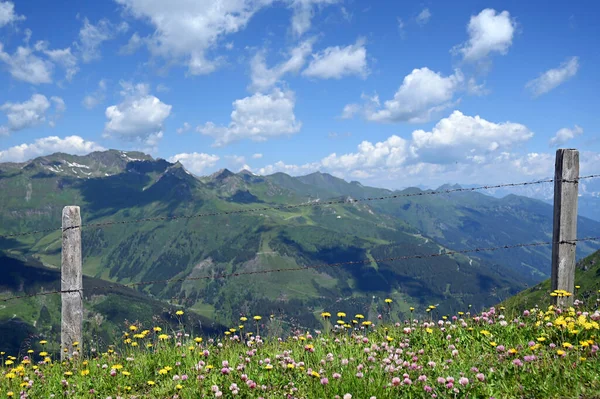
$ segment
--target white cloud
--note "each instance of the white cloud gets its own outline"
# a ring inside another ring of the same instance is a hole
[[[46,114],[51,106],[50,102],[44,95],[38,94],[33,94],[30,99],[21,103],[15,103],[7,102],[0,107],[0,110],[6,114],[8,121],[8,126],[1,130],[7,133],[14,132],[39,125],[46,121]]]
[[[466,90],[468,94],[476,96],[483,96],[488,94],[491,92],[485,86],[485,82],[480,84],[477,84],[476,80],[472,77],[467,81],[467,85]]]
[[[179,134],[182,134],[190,130],[191,129],[191,125],[187,122],[184,122],[182,126],[175,131]]]
[[[425,67],[419,69],[415,69],[403,79],[403,83],[396,92],[392,100],[385,101],[382,109],[380,107],[378,96],[373,97],[364,107],[364,113],[367,120],[378,122],[401,122],[420,123],[428,121],[433,114],[453,105],[452,100],[456,92],[462,88],[464,80],[462,73],[457,69],[453,75],[445,77]],[[357,106],[352,104],[345,106],[342,117],[349,117],[357,111]]]
[[[229,160],[230,164],[235,165],[244,164],[246,163],[246,159],[245,156],[232,155],[228,155],[224,157]]]
[[[36,139],[33,144],[23,144],[9,148],[0,152],[0,162],[22,162],[37,157],[59,152],[82,155],[95,151],[104,151],[103,147],[91,141],[88,141],[78,136],[69,136],[62,139],[55,136]]]
[[[46,50],[45,48],[44,52],[48,57],[51,60],[56,64],[62,66],[65,71],[65,79],[70,82],[72,79],[79,70],[77,63],[77,58],[72,54],[70,46],[66,48],[64,49]]]
[[[450,116],[439,121],[430,132],[419,130],[412,132],[411,153],[422,161],[433,163],[439,163],[452,162],[474,156],[481,156],[510,148],[512,145],[525,142],[532,138],[534,134],[525,125],[509,122],[498,123],[490,122],[478,116],[473,117],[464,115],[459,111],[454,111]]]
[[[402,18],[398,17],[397,19],[398,27],[399,34],[402,39],[405,39],[406,34],[405,31],[405,23]]]
[[[52,78],[53,64],[50,62],[39,57],[34,54],[32,48],[18,46],[14,54],[11,55],[3,51],[3,44],[0,42],[0,61],[4,62],[8,67],[9,71],[13,78],[29,83],[33,84],[52,83]]]
[[[432,15],[428,8],[425,8],[420,12],[416,18],[416,22],[420,25],[422,26],[428,23],[428,22]]]
[[[503,11],[498,14],[496,10],[487,8],[483,10],[476,16],[471,16],[467,29],[470,39],[466,42],[453,48],[451,52],[462,54],[464,60],[468,62],[473,62],[481,60],[485,58],[491,53],[495,52],[503,55],[507,53],[513,39],[516,28],[516,23],[513,18],[512,20],[508,11]]]
[[[127,82],[121,82],[122,89],[121,94],[124,97],[121,103],[107,107],[105,113],[108,120],[105,125],[105,136],[110,137],[116,136],[125,140],[136,141],[146,145],[155,146],[158,141],[162,136],[163,125],[165,120],[171,113],[172,106],[164,103],[157,98],[149,93],[149,86],[145,84],[140,84],[134,85]]]
[[[82,102],[83,106],[88,110],[92,109],[103,102],[105,100],[106,86],[106,80],[101,79],[98,84],[98,89],[94,92],[85,96]]]
[[[63,113],[66,109],[66,105],[64,101],[61,97],[53,96],[49,99],[55,104],[55,109],[56,113]]]
[[[550,91],[574,76],[575,76],[579,68],[579,57],[571,57],[564,62],[557,68],[551,69],[541,74],[539,77],[528,82],[526,86],[533,94],[536,97],[546,93]]]
[[[131,16],[150,23],[154,29],[154,33],[143,39],[152,55],[166,59],[168,63],[179,62],[187,65],[189,73],[193,75],[208,74],[215,70],[220,60],[208,59],[207,52],[215,47],[221,39],[227,35],[232,34],[244,29],[250,19],[258,10],[271,4],[273,0],[222,0],[218,1],[198,0],[179,0],[176,5],[166,1],[130,0],[115,0],[126,9]]]
[[[342,112],[341,118],[344,119],[349,119],[353,117],[356,113],[360,112],[361,108],[362,107],[358,104],[352,103],[354,104],[347,104],[344,108]]]
[[[343,154],[332,153],[319,161],[300,165],[291,165],[281,162],[266,166],[259,171],[260,174],[269,174],[279,171],[292,174],[303,174],[318,170],[324,171],[346,178],[358,178],[390,184],[421,184],[426,181],[430,184],[440,181],[469,182],[462,177],[478,172],[477,178],[485,177],[484,171],[495,179],[512,176],[504,172],[508,170],[529,176],[539,174],[548,168],[547,157],[537,154],[530,154],[525,157],[511,154],[507,151],[531,138],[534,134],[524,125],[510,122],[494,123],[481,118],[466,116],[455,110],[450,116],[439,121],[430,132],[415,130],[409,140],[393,135],[383,141],[374,143],[367,141],[360,142],[355,152]],[[487,180],[478,180],[487,184]]]
[[[11,23],[22,20],[26,17],[15,14],[14,7],[14,3],[7,1],[0,1],[0,28]]]
[[[81,57],[85,63],[101,58],[100,51],[100,47],[103,42],[114,39],[118,34],[126,32],[129,29],[127,23],[123,22],[117,26],[106,19],[102,19],[95,25],[89,22],[88,18],[84,18],[83,25],[79,33],[79,41],[78,46],[81,52]]]
[[[129,55],[135,53],[144,43],[143,39],[141,38],[137,32],[135,32],[130,38],[127,44],[121,47],[119,51],[119,54],[125,55]]]
[[[256,153],[252,155],[252,158],[255,159],[259,159],[263,157],[263,154],[259,153]]]
[[[264,51],[259,52],[251,59],[251,78],[252,82],[250,86],[250,90],[260,91],[264,91],[269,89],[277,83],[287,73],[297,73],[304,65],[306,61],[306,57],[312,52],[312,47],[315,41],[314,37],[301,43],[290,51],[289,59],[279,64],[272,68],[268,68],[266,64]]]
[[[365,78],[369,72],[367,66],[365,40],[360,37],[356,43],[342,48],[338,46],[333,47],[329,47],[317,54],[313,54],[313,58],[308,67],[302,73],[302,75],[314,78],[328,79],[332,78],[339,79],[345,76],[352,75],[357,75]]]
[[[214,146],[223,146],[235,141],[243,139],[250,139],[254,141],[264,141],[270,138],[294,134],[300,130],[302,124],[296,120],[294,113],[295,97],[292,91],[284,91],[276,88],[269,94],[256,93],[252,96],[234,101],[233,105],[234,109],[231,114],[231,121],[228,126],[216,126],[213,122],[208,122],[203,126],[198,126],[196,131],[215,138]]]
[[[554,137],[550,139],[549,145],[552,147],[556,147],[560,146],[564,144],[568,141],[574,138],[583,134],[583,129],[576,124],[573,129],[567,128],[563,128],[557,131]]]
[[[205,169],[213,167],[220,158],[216,155],[212,155],[203,153],[192,152],[194,153],[181,153],[168,158],[168,161],[174,163],[178,161],[183,164],[185,168],[196,174],[200,175]]]
[[[300,36],[309,30],[311,26],[312,19],[314,15],[314,8],[317,6],[321,7],[337,3],[339,0],[291,0],[291,6],[293,10],[292,22],[291,23],[292,31],[296,36]]]

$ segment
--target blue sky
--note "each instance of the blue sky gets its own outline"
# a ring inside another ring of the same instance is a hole
[[[600,28],[596,22],[600,5],[593,1],[566,2],[514,1],[409,2],[344,0],[247,0],[197,1],[121,0],[96,2],[62,1],[51,5],[42,1],[22,0],[15,2],[0,0],[0,162],[19,162],[58,151],[80,154],[103,149],[141,150],[171,161],[179,160],[191,171],[202,176],[224,167],[237,171],[244,167],[259,175],[282,171],[296,176],[318,170],[367,184],[392,188],[414,185],[436,186],[443,183],[491,183],[528,180],[552,175],[556,147],[580,148],[582,174],[600,172],[600,79]]]

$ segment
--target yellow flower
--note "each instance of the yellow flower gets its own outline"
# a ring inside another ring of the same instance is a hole
[[[433,329],[429,328],[425,328],[427,329],[425,331],[430,334],[433,333]]]
[[[270,364],[266,364],[264,368],[267,370],[271,370],[273,367],[274,366]]]
[[[338,312],[337,315],[338,318],[342,318],[346,317],[346,313],[342,312]]]
[[[497,345],[497,343],[493,341],[491,341],[490,344],[492,347],[496,347]]]
[[[5,365],[12,365],[14,362],[11,360],[7,360],[5,363]]]
[[[155,382],[151,380],[150,380],[146,382],[148,383],[147,384],[151,386],[155,385]]]
[[[176,387],[177,390],[180,390],[184,387],[180,384],[177,384]]]
[[[116,370],[122,369],[124,367],[120,364],[116,364],[111,367],[112,368]]]
[[[155,332],[161,332],[162,330],[162,328],[160,327],[154,327],[153,330]]]
[[[262,319],[262,317],[257,315],[258,316],[254,316],[253,319],[256,321],[258,321]]]
[[[67,371],[63,373],[65,374],[63,375],[67,376],[71,376],[74,374],[70,371]]]
[[[389,342],[393,341],[393,338],[389,336],[386,336],[387,341]]]
[[[338,319],[337,324],[343,325],[346,324],[345,321],[341,320],[339,320]]]
[[[181,310],[177,310],[179,311],[176,311],[176,315],[179,316],[183,315],[185,313]]]
[[[565,342],[561,345],[565,348],[572,348],[573,346],[573,345],[567,342]]]
[[[492,335],[491,334],[489,331],[485,330],[481,330],[480,333],[481,334],[487,337],[488,336]]]
[[[364,319],[364,315],[360,314],[356,314],[355,317],[357,319]]]
[[[10,397],[11,397],[15,394],[11,391],[9,391],[8,393],[7,391],[7,396]]]
[[[168,335],[164,334],[162,334],[157,337],[161,340],[167,340],[169,338]]]
[[[384,302],[389,304],[393,302],[392,299],[388,298],[387,298],[384,300],[386,301]]]
[[[133,325],[132,324],[129,328],[130,331],[135,331],[139,328],[137,326]]]
[[[82,369],[80,373],[82,377],[83,376],[89,375],[90,371],[87,369],[83,370]]]
[[[44,357],[48,356],[48,353],[44,351],[42,352],[41,352],[38,354],[42,357]]]
[[[287,366],[288,369],[294,369],[295,367],[296,366],[292,363],[288,363]]]
[[[168,371],[164,369],[160,369],[159,372],[160,375],[164,375],[168,373]]]
[[[576,289],[580,289],[581,287],[578,285],[575,286]]]
[[[557,350],[557,354],[560,356],[564,355],[565,353],[565,351],[561,350]]]
[[[42,345],[48,344],[47,343],[47,341],[46,340],[42,340],[38,342]]]
[[[321,317],[326,318],[330,318],[331,316],[332,315],[328,312],[322,312],[321,315]]]
[[[200,343],[204,340],[200,337],[197,337],[193,340],[197,343]]]
[[[512,348],[508,350],[508,353],[512,354],[516,354],[518,351],[514,348]]]
[[[537,340],[539,342],[543,342],[547,339],[546,338],[542,336],[543,337],[538,337]]]
[[[313,370],[311,373],[311,376],[318,378],[320,377],[320,374],[317,372]]]
[[[362,325],[367,327],[373,324],[372,323],[371,321],[365,321],[361,323]]]
[[[245,322],[248,320],[247,317],[240,317],[240,321]]]
[[[121,374],[125,376],[130,376],[131,373],[127,371],[122,371]]]
[[[6,378],[10,380],[11,379],[15,378],[16,376],[16,374],[12,373],[7,373],[5,376]]]

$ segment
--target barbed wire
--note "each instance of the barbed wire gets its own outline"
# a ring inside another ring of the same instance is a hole
[[[158,284],[160,283],[164,284],[189,281],[212,280],[243,276],[309,270],[331,267],[338,267],[376,262],[387,262],[404,260],[432,258],[458,254],[474,253],[492,251],[515,248],[519,248],[552,245],[552,241],[541,242],[510,244],[493,247],[488,247],[460,250],[453,250],[430,254],[418,255],[408,255],[393,257],[361,260],[322,264],[314,264],[291,268],[281,268],[251,271],[215,274],[195,277],[186,277],[170,279],[155,280],[123,284],[116,286],[111,285],[102,287],[84,288],[80,290],[59,290],[51,291],[35,294],[30,294],[1,299],[0,302],[6,302],[18,299],[30,298],[38,296],[62,293],[68,293],[86,291],[86,292],[125,287],[131,288],[146,285]],[[570,240],[563,240],[556,243],[558,244],[571,244],[576,245],[577,242],[590,241],[600,241],[600,236],[595,237],[588,237]]]
[[[63,229],[62,227],[45,229],[11,234],[0,235],[0,238],[11,238],[42,233],[48,233],[62,230],[63,232],[67,230],[79,228],[99,228],[116,225],[123,225],[147,222],[168,221],[216,216],[233,215],[265,211],[274,210],[284,210],[308,207],[315,207],[340,204],[346,204],[412,197],[475,191],[511,187],[534,185],[545,183],[551,183],[555,181],[554,179],[545,179],[529,182],[511,183],[507,183],[495,185],[489,185],[467,188],[459,188],[440,190],[433,190],[421,191],[417,193],[395,194],[386,196],[361,198],[357,199],[349,198],[345,199],[303,203],[299,204],[275,206],[264,207],[227,211],[212,212],[190,215],[168,216],[150,217],[130,220],[116,221],[110,221],[95,223],[90,223],[72,226]],[[600,174],[594,174],[592,175],[582,176],[572,180],[557,180],[572,183],[578,183],[581,179],[599,178]]]

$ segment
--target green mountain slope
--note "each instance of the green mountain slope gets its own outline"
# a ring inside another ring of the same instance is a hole
[[[140,322],[147,328],[156,326],[177,328],[179,321],[174,312],[182,307],[168,304],[149,297],[142,293],[122,285],[91,277],[83,276],[84,316],[84,333],[87,342],[99,349],[119,339],[126,327],[125,322],[133,323]],[[60,342],[60,294],[45,295],[0,302],[0,351],[17,354],[24,344],[32,340],[46,339],[53,343]],[[47,268],[34,260],[25,261],[0,254],[0,268],[3,276],[0,280],[0,299],[60,290],[60,270]],[[196,332],[211,335],[223,331],[223,327],[204,317],[190,312],[185,313],[186,322],[194,326]],[[59,349],[52,346],[53,351]]]
[[[405,313],[411,306],[438,303],[443,314],[471,303],[477,307],[494,304],[543,278],[548,252],[515,250],[503,258],[482,256],[453,256],[380,262],[374,259],[414,255],[426,255],[466,247],[502,245],[513,240],[527,243],[547,234],[548,221],[540,203],[517,198],[500,200],[473,192],[438,197],[424,196],[393,200],[266,210],[244,213],[238,211],[292,204],[300,205],[331,198],[382,196],[389,191],[366,187],[319,173],[299,178],[279,174],[264,177],[224,170],[198,179],[179,165],[133,153],[109,151],[66,159],[60,153],[21,164],[0,164],[0,234],[57,227],[63,205],[81,205],[83,223],[220,213],[216,216],[83,228],[84,273],[95,278],[123,283],[192,278],[188,281],[158,282],[141,286],[143,293],[163,302],[176,298],[192,310],[219,323],[233,322],[241,314],[269,313],[308,326],[318,322],[315,316],[323,308],[376,314],[382,310],[382,298],[393,297]],[[49,267],[60,265],[60,231],[0,240],[0,248],[10,254],[34,257]],[[221,279],[218,275],[302,267],[357,260],[365,263],[336,267],[320,267],[297,271],[250,275]],[[600,223],[582,221],[583,229],[600,231]]]
[[[574,298],[587,302],[596,303],[600,297],[600,250],[593,254],[579,261],[576,266],[575,279],[575,285],[581,287],[575,290]],[[537,305],[543,307],[550,305],[552,298],[549,294],[552,292],[550,278],[528,289],[527,289],[508,299],[502,303],[502,306],[515,311],[520,311],[531,308]]]

